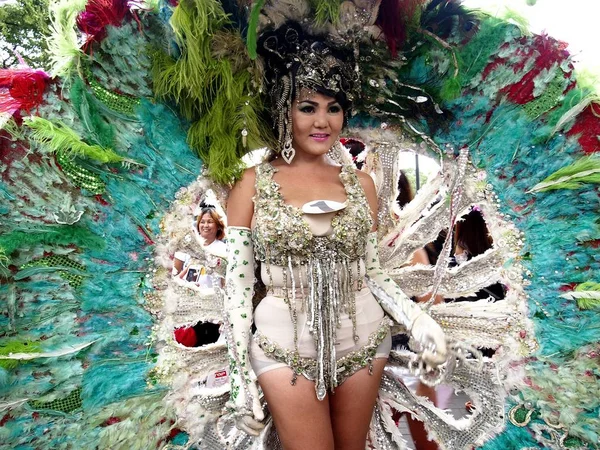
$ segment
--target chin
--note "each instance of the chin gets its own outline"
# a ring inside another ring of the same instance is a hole
[[[316,145],[312,145],[307,149],[307,153],[313,155],[318,156],[327,154],[333,145],[334,143],[328,144],[330,143],[323,143]]]

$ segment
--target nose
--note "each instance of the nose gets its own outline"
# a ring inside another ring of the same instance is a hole
[[[314,119],[314,126],[317,128],[323,128],[327,127],[328,123],[327,115],[326,111],[319,111],[315,114]]]

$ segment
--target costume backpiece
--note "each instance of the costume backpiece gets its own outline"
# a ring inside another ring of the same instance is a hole
[[[273,112],[266,108],[265,72],[260,45],[264,31],[294,20],[306,32],[352,48],[358,89],[346,134],[361,139],[368,147],[367,170],[376,175],[379,204],[379,253],[382,266],[408,296],[434,291],[446,297],[465,296],[499,280],[508,290],[504,301],[434,304],[428,310],[446,331],[454,357],[442,372],[420,373],[427,383],[441,381],[466,392],[476,409],[458,421],[407,391],[394,370],[400,366],[419,373],[418,353],[391,351],[367,442],[370,448],[403,448],[403,439],[392,420],[392,410],[408,411],[420,419],[442,448],[590,448],[596,444],[599,423],[597,295],[597,159],[599,127],[597,102],[576,76],[564,44],[547,36],[527,35],[513,22],[468,13],[457,1],[313,1],[292,0],[232,2],[186,0],[181,2],[65,1],[52,2],[51,74],[22,66],[0,73],[0,216],[0,327],[0,435],[10,448],[150,448],[173,447],[278,449],[277,435],[269,418],[259,438],[240,432],[226,406],[230,386],[205,381],[228,365],[224,342],[188,348],[174,341],[174,329],[204,321],[222,321],[222,300],[209,289],[195,289],[171,277],[172,256],[179,250],[202,262],[206,259],[189,219],[210,188],[224,206],[228,184],[241,172],[240,156],[253,149],[285,143],[287,117],[282,114],[274,131],[263,119]],[[447,242],[438,266],[404,266],[412,253],[434,239],[474,206],[482,212],[495,245],[488,251],[450,270],[443,261],[452,244]],[[442,168],[401,212],[393,208],[399,151],[406,149],[438,158]],[[482,346],[496,349],[493,359],[472,357]],[[285,100],[290,83],[282,83],[279,98]],[[324,69],[347,72],[339,66],[323,64]]]

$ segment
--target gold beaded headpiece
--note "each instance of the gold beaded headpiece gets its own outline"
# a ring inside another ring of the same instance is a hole
[[[273,122],[281,152],[291,143],[291,112],[292,102],[303,88],[335,98],[346,112],[358,94],[359,82],[359,72],[352,53],[349,49],[337,48],[318,37],[306,36],[299,25],[293,22],[288,22],[276,30],[263,33],[259,41],[259,52],[264,60],[267,89],[271,97]]]

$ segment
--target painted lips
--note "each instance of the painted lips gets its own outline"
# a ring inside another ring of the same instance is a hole
[[[326,141],[329,137],[329,135],[327,134],[311,134],[310,136],[312,139],[317,141],[320,142]]]

